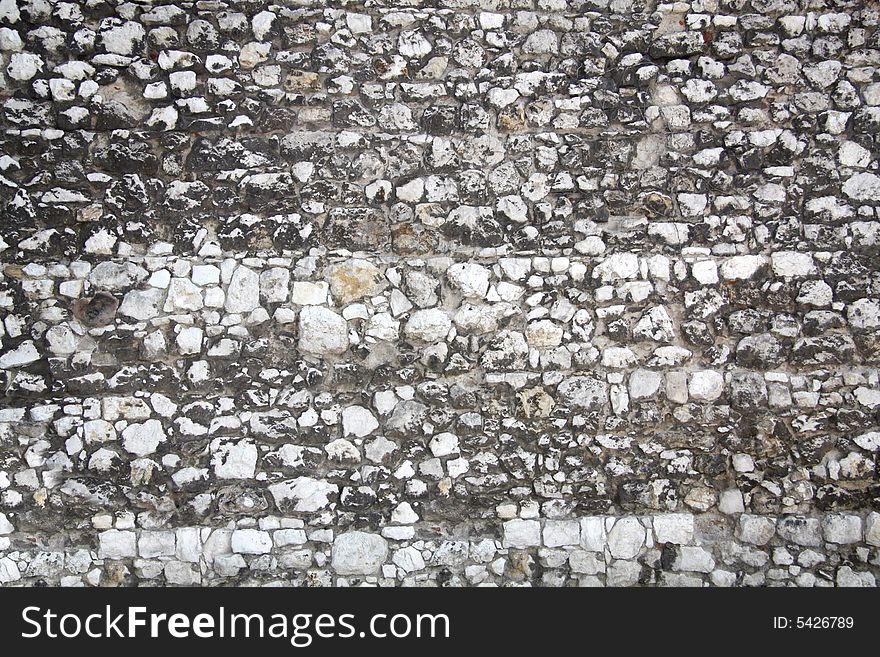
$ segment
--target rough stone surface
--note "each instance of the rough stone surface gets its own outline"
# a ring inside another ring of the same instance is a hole
[[[336,572],[342,575],[368,575],[377,572],[388,556],[388,548],[386,540],[377,535],[358,531],[352,531],[340,535],[333,543],[332,556],[332,565]]]
[[[455,0],[144,2],[0,1],[0,585],[556,586],[876,586],[880,573],[878,454],[880,443],[880,32],[876,3],[851,1]]]

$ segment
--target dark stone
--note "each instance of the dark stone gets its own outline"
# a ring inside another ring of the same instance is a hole
[[[118,300],[111,294],[103,292],[99,292],[90,298],[77,299],[73,302],[72,307],[73,314],[85,325],[91,327],[100,327],[111,323],[114,321],[119,304]]]

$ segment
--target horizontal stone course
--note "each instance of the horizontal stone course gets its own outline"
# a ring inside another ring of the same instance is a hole
[[[4,561],[4,583],[20,585],[38,581],[81,587],[83,567],[90,567],[84,578],[91,584],[123,583],[106,578],[106,566],[112,563],[130,566],[137,576],[156,578],[168,585],[216,585],[244,575],[244,584],[311,582],[326,585],[357,584],[418,586],[426,584],[440,571],[447,573],[451,583],[488,586],[548,585],[552,583],[583,586],[751,586],[787,583],[799,586],[875,586],[876,563],[868,558],[876,515],[837,513],[817,517],[741,515],[735,520],[679,512],[642,516],[590,516],[564,519],[516,518],[485,526],[462,541],[422,530],[404,537],[368,529],[320,532],[303,529],[299,518],[268,516],[255,523],[238,522],[239,528],[179,527],[175,530],[98,529],[114,519],[97,516],[92,519],[99,547],[98,554],[76,547],[61,551],[15,550]],[[126,527],[131,521],[121,514],[114,523]],[[802,527],[801,533],[792,535],[792,527]],[[335,574],[325,570],[331,561]]]

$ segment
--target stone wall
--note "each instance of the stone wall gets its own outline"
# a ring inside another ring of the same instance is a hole
[[[357,2],[217,0],[190,2],[0,0],[0,384],[0,583],[84,585],[716,585],[875,586],[880,576],[880,214],[880,4],[871,0],[702,0],[664,4],[641,0],[414,0]]]

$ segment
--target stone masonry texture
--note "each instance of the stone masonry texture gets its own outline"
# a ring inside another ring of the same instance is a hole
[[[880,577],[880,170],[880,3],[870,0],[704,0],[659,4],[651,0],[280,0],[118,1],[0,0],[0,584],[18,586],[204,585],[377,586],[876,586]]]

